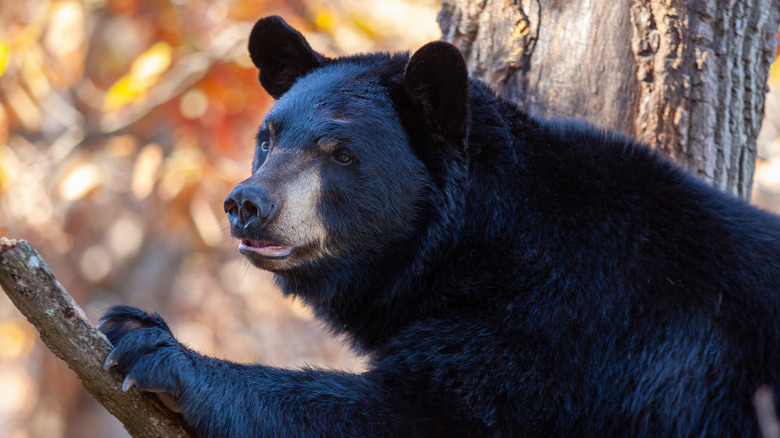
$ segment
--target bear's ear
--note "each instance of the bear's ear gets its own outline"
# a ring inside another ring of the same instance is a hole
[[[320,66],[325,62],[326,58],[313,50],[302,34],[290,26],[280,16],[270,16],[258,20],[251,31],[248,47],[251,60],[259,70],[259,79],[262,87],[276,100],[291,87],[297,78]]]
[[[404,86],[413,100],[422,105],[423,109],[438,126],[442,135],[456,142],[462,142],[467,133],[469,113],[469,81],[467,68],[464,60],[459,50],[452,44],[440,40],[426,44],[412,55],[405,69],[404,76]]]

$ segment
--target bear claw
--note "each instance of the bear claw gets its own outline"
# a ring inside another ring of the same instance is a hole
[[[132,378],[128,375],[129,376],[126,376],[123,382],[122,389],[122,390],[126,392],[127,391],[131,388],[135,387],[137,383],[136,379]]]

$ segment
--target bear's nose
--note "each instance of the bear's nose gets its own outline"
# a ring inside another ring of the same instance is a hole
[[[276,205],[271,201],[267,191],[261,187],[239,184],[231,192],[224,201],[224,209],[232,226],[242,229],[260,228],[264,224],[276,209]]]

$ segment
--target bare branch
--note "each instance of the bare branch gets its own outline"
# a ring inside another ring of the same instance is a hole
[[[43,342],[75,372],[88,392],[113,415],[120,420],[132,437],[166,438],[190,436],[178,415],[166,410],[154,396],[133,390],[122,392],[122,377],[117,373],[103,370],[102,366],[112,346],[102,333],[94,327],[82,310],[73,300],[56,279],[37,251],[26,242],[0,238],[0,285],[14,304],[37,329]]]
[[[761,432],[762,438],[780,438],[780,424],[776,415],[773,392],[769,386],[765,385],[758,388],[754,395],[754,404]]]

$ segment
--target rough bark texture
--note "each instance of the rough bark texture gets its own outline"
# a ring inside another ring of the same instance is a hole
[[[141,393],[133,389],[126,392],[122,391],[122,379],[119,373],[104,371],[102,366],[112,346],[102,333],[95,328],[81,309],[61,286],[39,254],[26,242],[0,238],[0,285],[14,304],[37,329],[44,343],[75,372],[88,392],[113,415],[120,420],[132,437],[157,438],[190,437],[178,416],[164,409],[159,401],[151,395]]]
[[[455,44],[462,50],[473,74],[490,82],[503,96],[516,101],[533,113],[546,117],[559,116],[583,118],[601,127],[621,130],[665,151],[675,160],[714,185],[743,197],[749,197],[756,154],[756,139],[762,118],[768,68],[773,57],[780,14],[780,0],[588,0],[444,0],[438,20],[444,39]]]

